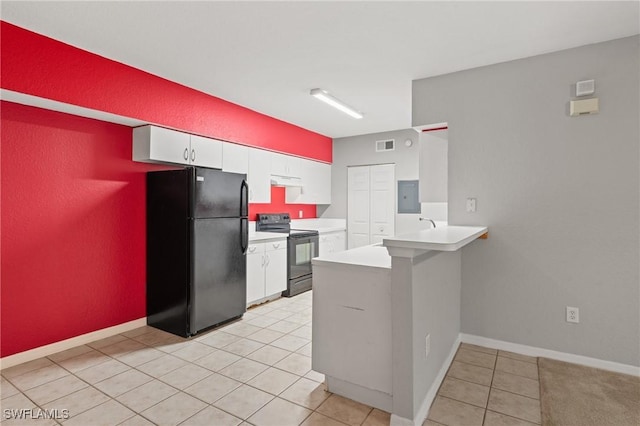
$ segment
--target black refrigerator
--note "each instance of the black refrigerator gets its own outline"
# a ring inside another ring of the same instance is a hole
[[[147,172],[147,316],[149,325],[183,337],[189,337],[203,330],[242,316],[246,309],[246,252],[248,244],[248,187],[245,175],[198,167],[189,167],[177,170]]]

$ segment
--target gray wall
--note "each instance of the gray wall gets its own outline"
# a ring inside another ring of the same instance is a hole
[[[327,207],[318,205],[318,216],[325,218],[347,218],[347,166],[395,163],[395,180],[418,180],[419,148],[419,134],[413,129],[402,130],[333,139],[332,189],[332,203]],[[397,234],[409,232],[422,228],[428,227],[427,223],[418,221],[419,214],[396,214],[395,230]],[[375,140],[396,139],[395,151],[381,152],[375,152]],[[440,205],[432,206],[422,203],[422,215],[437,216],[439,212],[447,210]],[[412,147],[406,147],[404,143],[408,138],[413,141]],[[446,220],[446,216],[442,217],[435,217],[436,220]]]
[[[490,228],[489,239],[463,249],[462,332],[632,365],[640,365],[639,193],[639,74],[639,38],[637,36],[416,81],[413,85],[413,125],[449,122],[449,220],[451,224],[487,224]],[[593,78],[596,82],[596,95],[600,100],[600,114],[570,118],[567,113],[575,82]],[[580,324],[565,323],[566,305],[580,308]],[[477,197],[477,213],[465,213],[465,197]]]

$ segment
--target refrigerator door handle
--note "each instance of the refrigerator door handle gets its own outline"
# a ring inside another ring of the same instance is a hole
[[[248,216],[248,193],[249,187],[247,182],[243,179],[241,186],[241,192],[240,203],[241,201],[240,210],[240,217],[244,217]]]
[[[248,238],[248,218],[245,217],[240,219],[241,227],[241,246],[242,254],[246,256],[248,248],[249,243]]]

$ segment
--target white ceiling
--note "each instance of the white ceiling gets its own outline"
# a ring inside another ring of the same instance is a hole
[[[354,2],[285,2],[212,2],[154,1],[132,2],[1,2],[2,19],[23,27],[328,136],[339,137],[402,129],[411,127],[411,84],[412,80],[627,36],[639,33],[639,2],[399,2],[358,1]],[[322,88],[366,114],[362,120],[356,120],[320,102],[309,95],[310,88]]]

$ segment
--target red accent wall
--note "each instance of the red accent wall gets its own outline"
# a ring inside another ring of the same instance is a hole
[[[252,146],[265,147],[273,150],[332,163],[332,139],[173,82],[5,22],[0,21],[2,64],[0,72],[2,88],[120,115],[193,133]]]
[[[316,205],[294,204],[285,204],[285,188],[272,186],[271,189],[271,204],[259,204],[257,203],[249,205],[249,220],[257,220],[257,213],[289,213],[291,218],[295,219],[299,218],[299,211],[303,210],[303,218],[317,218]]]
[[[161,167],[131,162],[131,128],[7,102],[1,102],[1,179],[2,183],[1,276],[1,355],[5,356],[145,316],[145,171]]]
[[[145,316],[145,171],[164,167],[131,162],[132,130],[128,127],[1,101],[1,226],[0,249],[1,253],[0,356],[6,356]],[[332,160],[332,142],[329,138],[10,24],[0,20],[2,66],[0,70],[1,88],[116,114],[188,132],[328,162]],[[297,218],[299,209],[309,218],[316,216],[316,206],[284,204],[284,189],[274,188],[270,205],[249,205],[251,213],[284,211]]]

